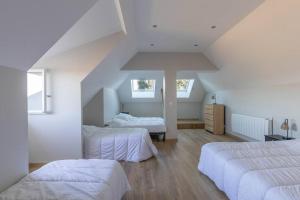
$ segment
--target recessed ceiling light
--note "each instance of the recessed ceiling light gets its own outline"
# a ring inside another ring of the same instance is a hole
[[[157,25],[154,25],[151,27],[156,28],[157,28]]]
[[[195,48],[196,47],[200,46],[198,44],[194,44]]]
[[[150,46],[154,46],[153,42],[152,44],[151,42]]]
[[[214,24],[212,27],[211,25],[211,29],[215,29],[216,27]]]

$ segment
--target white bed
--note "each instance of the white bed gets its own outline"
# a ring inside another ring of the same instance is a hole
[[[163,118],[155,117],[136,117],[126,114],[121,113],[117,115],[116,115],[109,124],[110,127],[115,128],[119,128],[123,127],[128,128],[144,128],[148,130],[150,134],[151,133],[164,133],[166,132],[166,128],[164,119]]]
[[[92,126],[83,126],[84,148],[84,158],[91,159],[101,159],[122,160],[136,162],[146,160],[158,153],[156,147],[154,146],[147,130],[142,128],[103,128]]]
[[[224,191],[231,200],[293,200],[300,199],[300,140],[293,140],[291,141],[263,142],[227,143],[213,143],[207,144],[202,147],[198,169],[212,180],[220,190]],[[277,195],[275,199],[274,193]]]
[[[65,160],[63,161],[57,161],[50,163],[28,175],[18,183],[2,193],[0,195],[0,200],[93,200],[97,199],[106,200],[120,200],[123,196],[130,188],[126,175],[118,162],[109,160]]]

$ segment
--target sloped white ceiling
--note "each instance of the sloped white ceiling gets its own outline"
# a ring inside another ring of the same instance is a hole
[[[139,51],[156,51],[179,52],[198,52],[204,50],[218,38],[263,2],[263,0],[250,0],[246,1],[242,0],[228,0],[224,1],[216,0],[190,0],[186,1],[182,0],[135,0],[136,8],[136,23],[139,40]],[[216,26],[216,29],[211,29],[211,26]],[[157,28],[153,28],[153,25],[157,25]],[[154,47],[150,45],[154,43]],[[194,44],[198,44],[195,48]]]
[[[300,32],[300,27],[299,23],[300,15],[300,1],[296,0],[267,0],[258,8],[248,16],[209,47],[205,53],[210,59],[220,70],[214,73],[199,73],[199,76],[206,88],[211,91],[261,87],[273,85],[281,85],[299,82],[300,66],[299,68],[300,54],[300,42],[299,38]]]
[[[123,32],[118,32],[108,36],[100,38],[96,40],[80,46],[63,52],[50,57],[44,57],[37,62],[33,67],[34,68],[56,69],[61,68],[59,69],[67,68],[77,70],[81,69],[82,75],[82,79],[84,79],[86,75],[92,71],[102,60],[106,58],[106,57],[112,50],[124,37]]]
[[[25,70],[27,70],[67,31],[97,0],[53,0],[49,1],[33,0],[2,0],[0,8],[0,25],[1,29],[0,40],[0,65]]]
[[[213,71],[218,69],[206,58],[206,56],[201,53],[191,53],[169,52],[138,52],[135,56],[130,59],[128,63],[121,69],[124,70],[166,70],[170,69],[181,70],[194,70]]]
[[[67,31],[64,35],[47,53],[46,56],[52,56],[85,44],[89,43],[98,39],[114,33],[122,31],[122,29],[117,10],[115,3],[111,0],[99,0],[68,32]]]
[[[82,91],[82,105],[85,106],[100,89],[106,87],[113,88],[117,89],[121,83],[125,80],[129,73],[121,70],[121,69],[128,61],[132,56],[136,54],[137,50],[136,35],[134,21],[134,15],[133,4],[132,0],[120,0],[120,6],[122,13],[124,22],[126,26],[126,35],[115,47],[95,68],[81,83]]]

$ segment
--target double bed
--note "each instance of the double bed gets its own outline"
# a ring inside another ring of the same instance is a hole
[[[147,129],[151,136],[152,135],[163,135],[163,140],[165,140],[166,127],[164,119],[159,117],[135,117],[128,114],[125,114],[121,113],[117,115],[116,115],[109,124],[109,127],[114,128],[143,128]]]
[[[96,199],[107,200],[120,200],[123,196],[130,188],[126,175],[121,166],[117,161],[107,160],[63,160],[61,161],[56,161],[48,164],[26,176],[21,181],[0,194],[0,200],[47,200],[49,199],[54,200],[92,200]]]
[[[204,145],[201,150],[201,154],[198,169],[212,180],[220,190],[224,191],[231,200],[300,200],[300,140],[292,140],[290,141],[256,142],[211,143]]]
[[[153,144],[148,132],[147,129],[139,128],[102,128],[94,126],[83,126],[84,158],[89,159],[101,159],[120,160],[136,162],[146,160],[158,153],[157,149]]]

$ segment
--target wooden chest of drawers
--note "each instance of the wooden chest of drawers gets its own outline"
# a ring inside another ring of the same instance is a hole
[[[204,112],[205,130],[206,130],[214,134],[224,134],[224,119],[225,119],[224,115],[225,109],[224,105],[216,104],[207,104],[206,106],[205,104]]]

